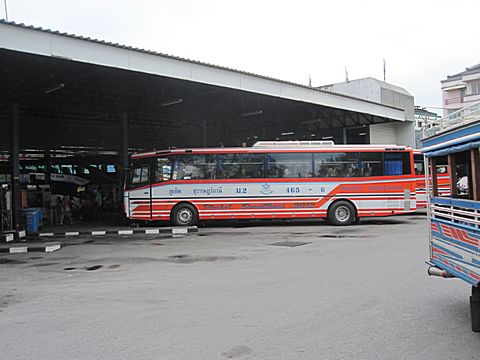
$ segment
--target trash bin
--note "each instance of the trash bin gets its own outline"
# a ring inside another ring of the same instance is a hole
[[[23,209],[23,211],[25,215],[26,221],[25,220],[26,226],[26,230],[27,234],[31,235],[38,234],[41,222],[41,209],[37,208],[26,208],[28,209]]]

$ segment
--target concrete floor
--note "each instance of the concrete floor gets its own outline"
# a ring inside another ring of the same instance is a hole
[[[126,237],[122,236],[90,239],[94,242],[68,246],[52,254],[29,253],[0,256],[0,333],[1,359],[254,359],[479,359],[480,355],[480,334],[471,333],[468,296],[471,288],[460,280],[431,278],[426,275],[428,250],[426,220],[421,214],[401,217],[365,220],[360,226],[334,227],[321,222],[223,223],[200,229],[199,234],[181,238]],[[309,243],[301,246],[291,247],[269,245],[284,241]]]

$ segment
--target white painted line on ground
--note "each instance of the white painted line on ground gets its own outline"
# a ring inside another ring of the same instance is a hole
[[[5,237],[5,242],[9,242],[14,240],[14,235],[12,234],[8,234],[4,235]]]
[[[45,247],[45,252],[52,252],[61,248],[61,245],[60,244],[57,244],[53,245],[49,245]]]
[[[159,234],[160,232],[160,230],[158,229],[146,229],[145,232],[145,234]]]
[[[27,247],[13,247],[9,249],[9,252],[12,253],[25,253],[29,250],[28,249]]]
[[[66,231],[65,236],[78,236],[79,234],[79,232],[67,232]]]
[[[188,229],[186,228],[173,228],[172,231],[173,234],[186,234],[188,233]]]
[[[40,232],[39,237],[49,237],[54,236],[54,233],[41,233]]]
[[[106,235],[106,231],[92,231],[92,235],[96,236],[97,235]]]
[[[133,230],[119,230],[118,233],[120,235],[126,235],[133,234]]]

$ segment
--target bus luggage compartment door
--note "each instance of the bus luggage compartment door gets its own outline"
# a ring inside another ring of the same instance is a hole
[[[404,192],[404,207],[403,205],[404,211],[410,211],[411,209],[411,190],[409,189],[405,189]]]

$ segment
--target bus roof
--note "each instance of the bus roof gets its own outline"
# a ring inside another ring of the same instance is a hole
[[[130,157],[133,159],[170,155],[190,154],[194,153],[198,154],[217,153],[257,153],[280,152],[339,152],[343,151],[348,152],[356,152],[363,151],[367,152],[382,151],[410,151],[411,147],[407,146],[391,145],[382,144],[374,145],[367,144],[357,145],[338,145],[330,144],[322,146],[314,144],[309,145],[305,144],[297,144],[300,142],[269,142],[271,144],[264,144],[268,142],[261,142],[263,144],[250,147],[228,147],[206,148],[178,148],[134,154]]]

